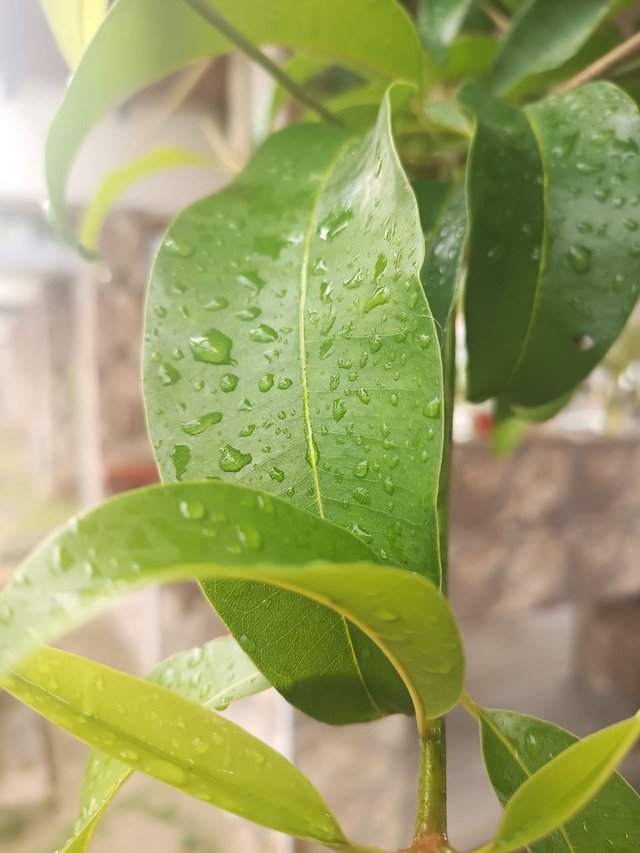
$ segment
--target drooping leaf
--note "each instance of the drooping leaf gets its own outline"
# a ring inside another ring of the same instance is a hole
[[[248,697],[268,688],[269,684],[232,637],[226,636],[215,639],[201,647],[176,654],[162,662],[148,674],[147,680],[209,708],[224,709],[232,702]],[[90,755],[84,779],[80,815],[72,836],[59,853],[85,853],[94,830],[105,810],[133,772],[129,764],[95,749]]]
[[[208,24],[182,0],[163,0],[162,14],[158,14],[157,0],[116,0],[84,55],[50,128],[46,148],[47,181],[52,215],[61,233],[71,240],[75,238],[65,210],[66,187],[71,166],[81,144],[91,129],[104,114],[133,93],[189,63],[229,52],[234,47],[217,30]],[[401,79],[421,81],[423,60],[418,37],[407,14],[394,0],[352,0],[346,5],[340,0],[300,0],[286,9],[279,0],[210,0],[212,7],[248,39],[258,45],[280,45],[324,55],[335,62],[379,75],[388,80]]]
[[[119,198],[132,184],[151,176],[160,171],[188,166],[196,166],[211,165],[211,158],[191,150],[174,147],[161,147],[152,150],[122,167],[112,171],[104,178],[82,220],[79,236],[82,246],[91,251],[97,250],[98,237],[104,221],[110,210]]]
[[[427,243],[426,257],[421,272],[421,277],[432,312],[441,346],[448,323],[454,309],[462,276],[466,242],[466,208],[464,188],[454,184],[441,210],[439,218]]]
[[[559,67],[576,53],[606,16],[612,5],[612,0],[563,0],[559,3],[554,0],[530,0],[519,13],[502,44],[494,65],[493,80],[497,91],[504,93],[514,88],[526,77]]]
[[[424,45],[438,63],[444,63],[447,58],[449,45],[454,41],[474,0],[419,0],[418,9],[418,29]]]
[[[356,714],[373,718],[382,714],[374,699],[380,692],[389,704],[397,684],[376,659],[377,648],[363,638],[362,631],[382,650],[407,686],[422,729],[426,717],[440,716],[456,704],[461,688],[463,661],[459,635],[448,604],[431,582],[416,574],[370,562],[368,548],[344,530],[282,501],[228,483],[200,483],[185,485],[153,486],[120,496],[64,526],[29,557],[0,594],[0,674],[14,667],[42,642],[50,641],[104,609],[117,596],[153,583],[197,578],[219,583],[228,597],[235,581],[245,581],[246,595],[234,605],[250,624],[260,613],[260,632],[238,636],[239,643],[273,685],[297,706],[337,722]],[[315,603],[304,612],[304,624],[295,619],[301,595]],[[361,630],[347,634],[344,619],[326,617],[329,610],[356,624]],[[406,702],[404,691],[396,700],[401,706]]]
[[[633,853],[640,848],[640,797],[614,769],[640,735],[640,721],[637,717],[603,730],[581,741],[564,730],[542,720],[512,712],[480,709],[480,723],[484,759],[490,779],[500,801],[507,809],[493,849],[500,851],[514,850],[526,845],[535,853],[600,853],[608,849],[621,853]]]
[[[59,726],[99,750],[192,796],[264,826],[301,838],[339,846],[348,845],[345,836],[318,791],[298,769],[280,754],[224,717],[169,690],[70,653],[43,647],[16,671],[5,677],[3,686],[18,699]]]
[[[557,400],[575,387],[601,359],[620,332],[636,302],[640,284],[635,271],[639,255],[640,199],[634,190],[640,176],[639,134],[640,124],[637,107],[623,92],[608,83],[596,83],[566,94],[551,97],[522,111],[494,98],[474,83],[462,90],[463,101],[475,112],[477,126],[468,164],[467,191],[470,220],[469,262],[465,292],[465,311],[467,316],[468,394],[473,401],[498,396],[511,405],[533,408]]]
[[[339,523],[371,545],[382,558],[426,574],[438,584],[440,574],[435,503],[442,444],[442,369],[434,324],[417,275],[425,249],[416,204],[394,151],[389,128],[389,103],[385,100],[376,129],[365,136],[326,126],[295,126],[271,138],[232,187],[189,208],[171,227],[155,263],[148,302],[144,376],[148,418],[161,473],[165,479],[223,477],[277,494]],[[220,412],[220,422],[195,434],[188,425],[202,416],[204,404]]]
[[[107,11],[108,0],[40,0],[41,5],[60,50],[69,67],[75,68],[90,41]]]

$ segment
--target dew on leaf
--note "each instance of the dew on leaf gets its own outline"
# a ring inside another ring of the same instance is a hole
[[[423,411],[425,416],[431,418],[437,418],[440,416],[441,408],[441,401],[440,397],[434,397],[431,401],[426,404]]]
[[[214,312],[223,310],[228,307],[229,301],[224,297],[220,296],[218,297],[214,297],[210,300],[203,306],[205,310]]]
[[[345,403],[340,399],[336,399],[338,400],[334,400],[332,407],[332,416],[335,422],[339,422],[345,415],[347,410]]]
[[[261,309],[256,306],[248,306],[250,307],[241,310],[237,312],[235,316],[242,321],[250,321],[256,319],[261,313]]]
[[[180,501],[179,506],[180,512],[184,518],[191,520],[200,520],[204,518],[206,511],[204,505],[200,502],[196,500],[188,500],[187,499]]]
[[[158,375],[162,384],[165,385],[175,385],[181,378],[181,374],[179,370],[169,363],[165,362],[158,367]]]
[[[274,467],[270,469],[269,474],[270,478],[275,481],[279,483],[283,482],[285,478],[285,472],[281,469],[274,466]]]
[[[227,444],[221,449],[219,463],[221,470],[227,473],[237,473],[252,462],[252,458],[251,454],[240,451],[229,444]]]
[[[190,346],[194,359],[197,361],[215,365],[230,364],[234,363],[231,354],[233,341],[218,329],[210,329],[201,336],[195,336],[190,338]]]
[[[182,239],[173,236],[169,236],[164,240],[163,248],[170,254],[176,257],[185,258],[190,257],[194,252],[194,248],[192,244]]]
[[[354,475],[358,478],[365,478],[369,470],[369,464],[367,460],[361,460],[354,468]]]
[[[263,393],[268,392],[273,387],[274,381],[274,375],[270,373],[265,375],[259,380],[258,384],[259,390]]]
[[[210,412],[187,422],[181,423],[181,428],[186,434],[194,436],[204,432],[213,425],[220,423],[224,416],[219,412]]]
[[[255,342],[264,343],[272,342],[277,340],[278,334],[276,330],[267,324],[261,324],[250,331],[250,339]]]
[[[232,374],[226,374],[221,377],[220,382],[220,386],[221,390],[225,393],[231,392],[235,390],[237,386],[239,381],[239,376]]]
[[[174,467],[176,480],[181,481],[186,470],[191,460],[191,449],[186,445],[176,444],[170,451],[169,455],[172,461]]]

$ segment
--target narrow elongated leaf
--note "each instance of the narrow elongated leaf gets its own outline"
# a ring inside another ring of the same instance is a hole
[[[75,68],[107,10],[109,0],[40,0],[41,5],[62,54],[70,68]]]
[[[248,697],[268,688],[269,684],[232,637],[225,636],[216,639],[200,647],[176,654],[161,663],[151,671],[147,680],[179,694],[192,701],[211,708],[224,708],[232,702]],[[72,836],[59,853],[85,853],[97,823],[112,800],[134,771],[124,762],[95,749],[91,754],[85,774],[82,794],[81,813]]]
[[[294,126],[271,138],[232,187],[191,207],[172,224],[155,263],[148,302],[144,376],[148,418],[160,470],[165,479],[223,477],[280,495],[350,529],[384,558],[440,580],[435,497],[442,447],[442,373],[434,323],[417,275],[425,249],[416,204],[394,152],[389,127],[389,103],[385,100],[376,129],[365,136],[326,126]],[[218,413],[210,428],[194,429],[206,407]]]
[[[623,92],[607,83],[596,83],[571,93],[555,96],[521,110],[493,98],[475,84],[464,88],[461,98],[476,113],[477,127],[468,165],[467,191],[470,220],[469,264],[465,292],[469,359],[468,392],[472,401],[501,396],[508,404],[530,408],[545,405],[565,395],[587,376],[617,337],[636,302],[640,285],[635,269],[639,255],[640,199],[634,189],[640,177],[638,108]]]
[[[449,46],[457,35],[474,0],[419,0],[418,11],[418,27],[420,35],[425,46],[439,63],[444,63],[447,58]]]
[[[153,486],[115,498],[61,529],[26,560],[10,584],[0,594],[0,674],[13,667],[41,643],[52,640],[106,607],[118,595],[154,583],[196,578],[232,585],[234,580],[253,582],[253,594],[235,605],[251,620],[254,608],[261,610],[262,635],[239,636],[240,643],[271,683],[299,706],[311,705],[338,720],[366,701],[369,715],[380,715],[371,693],[388,686],[387,671],[378,666],[362,672],[355,648],[365,664],[374,648],[356,631],[346,642],[344,620],[326,621],[327,608],[355,623],[384,652],[404,681],[415,706],[420,730],[426,717],[440,716],[458,702],[464,666],[459,635],[447,602],[432,583],[416,574],[364,561],[369,550],[354,537],[327,522],[279,500],[225,483]],[[306,622],[301,626],[294,619],[300,595],[316,604],[305,613]],[[282,657],[283,640],[281,632],[287,634],[289,657]]]
[[[432,312],[441,346],[444,338],[444,333],[454,309],[462,276],[466,242],[466,206],[464,188],[458,185],[454,185],[441,209],[439,217],[427,242],[427,252],[421,273],[421,277]]]
[[[608,848],[625,853],[636,851],[640,829],[640,799],[618,775],[613,776],[616,767],[640,737],[640,715],[613,725],[579,741],[564,731],[542,721],[509,712],[480,710],[484,755],[491,780],[502,802],[506,804],[505,814],[491,849],[503,853],[531,845],[553,832],[559,830],[532,849],[539,853],[563,853],[577,849],[586,853],[596,853]]]
[[[208,24],[182,0],[163,0],[162,14],[158,14],[157,0],[117,0],[86,51],[50,128],[46,150],[47,181],[53,217],[62,233],[73,240],[73,233],[65,212],[65,197],[69,171],[80,145],[95,123],[108,111],[134,92],[191,62],[226,53],[234,47],[214,28]],[[408,15],[394,0],[352,0],[346,5],[340,0],[299,0],[292,6],[277,0],[210,0],[212,7],[248,39],[258,45],[280,45],[322,54],[338,63],[363,69],[386,79],[421,80],[423,61],[419,41]]]
[[[191,150],[173,147],[160,147],[145,154],[121,168],[114,170],[105,177],[93,198],[91,204],[84,215],[80,230],[80,241],[87,250],[96,250],[99,233],[105,219],[110,210],[123,193],[133,184],[161,171],[188,166],[212,165],[211,159],[200,153]]]
[[[121,758],[132,768],[143,772],[194,797],[267,827],[301,838],[339,846],[347,844],[345,837],[318,791],[297,768],[277,752],[224,717],[166,689],[78,656],[52,649],[42,648],[16,671],[4,679],[4,687],[17,698],[65,730],[115,758]]]
[[[605,18],[612,5],[612,0],[562,0],[561,4],[554,0],[529,0],[517,16],[498,53],[493,74],[495,87],[500,92],[506,92],[512,89],[528,76],[556,68],[571,58]]]
[[[563,729],[542,720],[513,712],[481,709],[480,720],[483,754],[490,780],[502,805],[506,806],[523,783],[552,759],[577,742],[577,738]],[[615,773],[595,797],[576,817],[563,822],[551,835],[530,845],[531,853],[600,853],[608,849],[621,853],[635,853],[640,847],[640,797],[619,774]]]

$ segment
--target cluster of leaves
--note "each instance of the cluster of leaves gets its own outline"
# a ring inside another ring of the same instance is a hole
[[[482,709],[463,691],[464,658],[458,629],[446,599],[446,502],[453,395],[453,332],[458,303],[464,302],[470,400],[493,399],[506,418],[544,419],[558,410],[613,343],[637,300],[640,250],[640,116],[630,94],[609,83],[553,87],[616,44],[612,16],[623,4],[597,0],[511,2],[487,12],[470,0],[420,0],[416,24],[394,0],[162,0],[118,0],[88,42],[49,133],[46,156],[52,215],[62,236],[78,240],[65,208],[66,184],[76,152],[98,118],[130,94],[192,61],[225,53],[239,45],[260,62],[259,44],[280,45],[292,52],[274,96],[273,114],[294,90],[326,121],[307,120],[271,136],[228,188],[181,213],[164,236],[150,280],[145,337],[144,380],[149,426],[164,484],[115,498],[60,530],[28,558],[0,597],[0,676],[7,691],[92,746],[79,821],[64,851],[85,851],[102,812],[131,773],[138,769],[207,802],[271,828],[338,849],[364,850],[346,836],[314,787],[292,764],[213,710],[272,685],[292,704],[317,719],[336,724],[369,721],[394,713],[414,714],[421,743],[430,744],[441,718],[460,702],[479,722],[487,771],[506,813],[495,838],[482,851],[632,852],[640,848],[640,799],[614,770],[640,736],[638,716],[579,741],[549,723],[511,712]],[[145,681],[45,646],[131,589],[195,578],[233,635],[166,660]],[[159,150],[105,180],[80,234],[92,242],[109,203],[132,179],[185,161],[180,152]],[[45,7],[72,62],[86,21],[99,21],[105,2],[47,2]],[[329,66],[349,70],[350,87],[336,95],[316,84]],[[493,31],[496,16],[508,31],[502,38]]]

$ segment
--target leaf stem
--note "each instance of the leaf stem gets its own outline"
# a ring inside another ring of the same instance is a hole
[[[413,850],[427,850],[435,852],[447,848],[446,787],[446,757],[445,724],[444,718],[432,722],[430,728],[420,740],[420,768],[417,815],[413,845]]]
[[[608,70],[640,50],[640,32],[638,32],[573,77],[556,87],[553,91],[557,93],[563,93],[568,92],[588,82],[604,75]]]
[[[477,720],[479,720],[481,715],[481,710],[477,703],[470,696],[467,691],[463,691],[460,700],[461,707],[472,717]]]
[[[494,24],[500,33],[503,34],[507,32],[511,25],[510,20],[492,4],[487,2],[481,4],[481,9]]]
[[[332,124],[342,126],[340,119],[330,112],[326,108],[295,81],[276,63],[265,54],[222,16],[219,12],[210,6],[207,0],[183,0],[188,6],[221,33],[241,51],[279,82],[292,96],[314,112],[325,121]]]

